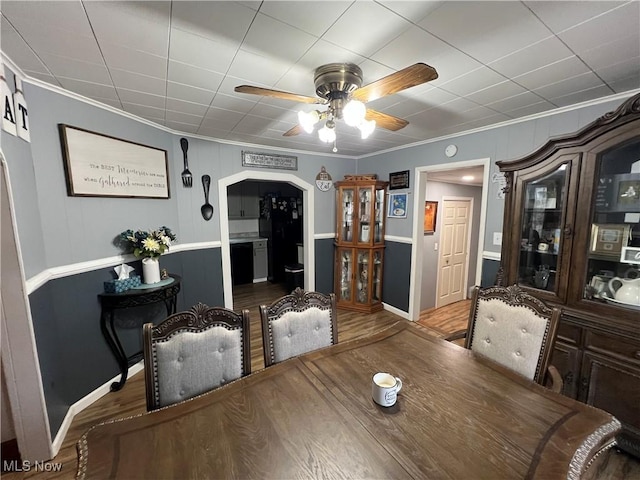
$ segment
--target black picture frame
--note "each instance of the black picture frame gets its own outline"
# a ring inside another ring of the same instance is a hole
[[[404,171],[393,172],[389,174],[389,189],[391,190],[409,188],[410,173],[409,169]]]

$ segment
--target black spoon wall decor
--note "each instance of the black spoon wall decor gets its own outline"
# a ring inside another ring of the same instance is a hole
[[[207,221],[211,219],[213,215],[214,211],[214,207],[210,204],[208,199],[209,195],[210,183],[211,179],[209,175],[202,175],[202,182],[204,191],[205,201],[201,208],[201,213],[204,219]]]

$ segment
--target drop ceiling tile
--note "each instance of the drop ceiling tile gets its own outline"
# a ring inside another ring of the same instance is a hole
[[[503,98],[493,102],[485,104],[494,110],[505,113],[536,104],[544,101],[541,97],[532,92],[526,91],[523,93],[511,96],[506,96]]]
[[[278,80],[284,76],[290,67],[288,63],[279,59],[260,56],[250,52],[245,51],[241,49],[238,53],[234,61],[229,70],[228,74],[234,77],[250,79],[256,77],[260,78],[262,83],[269,86],[276,84]]]
[[[56,77],[62,77],[71,78],[88,82],[103,84],[110,84],[111,80],[108,72],[104,64],[96,64],[79,61],[72,58],[63,57],[47,53],[43,53],[39,56],[47,66],[48,70]]]
[[[262,56],[271,56],[290,63],[294,63],[317,41],[317,37],[311,35],[301,30],[262,14],[258,14],[253,23],[242,44],[242,49]]]
[[[181,1],[172,3],[172,28],[176,28],[209,38],[221,43],[230,43],[239,46],[247,32],[257,12],[253,9],[238,3],[226,1],[192,2]]]
[[[215,94],[215,92],[205,89],[203,89],[169,81],[167,84],[167,95],[168,99],[175,99],[207,106],[210,104]]]
[[[42,55],[47,53],[59,56],[62,52],[67,58],[73,58],[80,61],[98,64],[103,63],[103,59],[96,42],[94,38],[75,35],[66,31],[53,32],[44,29],[23,37],[30,49],[36,52],[38,56],[42,57]]]
[[[602,42],[603,32],[606,32],[606,41],[609,42],[629,36],[634,36],[640,43],[640,2],[633,1],[593,19],[589,21],[568,29],[559,34],[559,38],[563,41],[574,51],[579,54],[582,52],[598,47]]]
[[[166,122],[177,122],[198,127],[201,122],[203,117],[200,115],[192,115],[185,112],[178,112],[170,110],[166,110]]]
[[[224,94],[220,92],[216,94],[211,106],[216,108],[230,110],[242,113],[247,113],[255,106],[256,102],[252,100]]]
[[[508,111],[503,113],[513,118],[518,118],[543,112],[552,110],[558,107],[554,104],[543,100],[542,101]]]
[[[561,97],[572,93],[597,87],[603,85],[603,81],[591,72],[587,72],[573,77],[567,78],[561,81],[538,88],[533,89],[533,91],[547,100],[552,101],[551,99]]]
[[[175,28],[171,29],[171,38],[169,50],[169,55],[171,59],[182,63],[198,67],[202,69],[209,70],[223,74],[227,72],[232,61],[238,50],[238,47],[228,42],[219,42]]]
[[[11,24],[18,28],[22,34],[28,35],[32,33],[56,30],[58,35],[64,31],[73,33],[82,36],[93,36],[92,31],[81,2],[63,1],[65,2],[39,1],[26,2],[22,0],[18,1],[3,0],[1,6],[2,15],[7,17]],[[37,11],[36,17],[32,14]]]
[[[124,110],[135,115],[140,116],[144,118],[152,118],[157,119],[164,118],[165,114],[164,109],[160,109],[143,105],[128,103],[123,102]]]
[[[438,64],[438,59],[454,52],[459,53],[451,47],[429,33],[420,28],[415,26],[411,26],[397,37],[372,55],[372,60],[397,70],[418,62],[422,62],[432,66],[440,73],[440,69],[433,63]],[[472,61],[474,69],[480,66],[479,62]],[[470,68],[468,64],[467,66],[461,68]]]
[[[520,49],[551,36],[549,31],[521,2],[447,2],[417,24],[447,43],[465,52],[477,60],[486,64]]]
[[[417,23],[429,14],[434,11],[442,5],[445,1],[432,1],[434,0],[411,1],[385,0],[377,2],[385,7],[413,23]]]
[[[640,89],[640,76],[636,74],[629,77],[620,79],[613,82],[608,82],[608,85],[614,92],[619,93],[625,92],[631,90],[635,90]]]
[[[632,78],[633,77],[637,78],[640,77],[640,55],[638,57],[620,62],[598,70],[597,73],[605,82],[612,83],[622,79]],[[632,88],[639,88],[640,84],[639,84]]]
[[[514,77],[514,81],[526,88],[532,90],[538,89],[542,86],[549,85],[589,72],[589,70],[578,57],[573,56],[519,76]]]
[[[192,102],[186,101],[181,100],[173,98],[166,98],[166,107],[167,111],[182,112],[186,114],[198,116],[201,118],[205,115],[208,109],[208,105],[204,105]]]
[[[165,97],[162,95],[154,95],[138,91],[129,90],[124,88],[118,88],[117,92],[120,99],[123,103],[128,103],[133,104],[144,105],[160,109],[165,109],[166,107]]]
[[[304,31],[319,38],[339,18],[350,5],[352,1],[332,1],[329,5],[323,2],[313,1],[269,1],[267,2],[262,2],[260,12],[273,18],[279,20]]]
[[[114,83],[117,88],[123,88],[158,95],[164,95],[166,92],[166,82],[165,80],[117,69],[111,69],[110,73]]]
[[[494,70],[508,77],[516,77],[543,67],[574,56],[572,52],[565,44],[555,37],[551,37],[524,48],[492,62],[488,65]]]
[[[486,105],[498,101],[507,97],[515,96],[527,92],[527,90],[512,81],[504,81],[470,94],[465,97],[481,105]]]
[[[274,85],[274,89],[312,97],[316,97],[314,82],[314,69],[311,69],[298,64],[296,64]]]
[[[481,67],[479,68],[448,82],[440,83],[439,88],[460,96],[465,96],[492,86],[505,82],[506,78],[487,67]]]
[[[369,57],[412,25],[404,19],[379,4],[372,2],[354,2],[334,24],[329,29],[322,38],[327,41],[363,56]],[[375,35],[371,27],[375,25]]]
[[[44,82],[53,85],[57,86],[61,86],[60,82],[53,76],[35,71],[31,71],[27,69],[23,70],[23,72],[30,77]],[[70,91],[74,91],[70,88],[66,88]]]
[[[578,6],[576,1],[539,1],[524,1],[526,7],[533,11],[554,33],[558,33],[577,24],[585,22],[606,12],[618,7],[627,2],[613,1],[580,1]]]
[[[168,80],[173,82],[213,91],[217,90],[224,77],[223,75],[212,71],[206,70],[189,65],[169,60]]]
[[[151,1],[147,6],[145,2],[84,2],[83,4],[89,17],[92,28],[99,43],[108,43],[130,47],[134,46],[138,50],[160,56],[166,56],[168,49],[170,17],[170,4]]]
[[[298,61],[298,65],[302,68],[307,68],[313,72],[319,66],[331,63],[354,63],[357,65],[361,64],[365,59],[365,57],[334,44],[325,41],[321,39],[316,42]]]
[[[159,78],[165,78],[167,69],[167,61],[166,56],[159,56],[113,44],[103,43],[101,48],[105,61],[109,67],[147,75]]]
[[[609,86],[599,85],[592,88],[571,92],[565,95],[550,98],[551,103],[552,102],[560,107],[567,106],[599,98],[603,96],[610,95],[612,91]]]
[[[588,65],[592,70],[598,70],[618,63],[627,61],[629,59],[634,59],[640,66],[640,61],[636,61],[640,55],[640,39],[635,35],[629,36],[606,43],[604,42],[597,47],[593,49],[582,52],[580,56]]]
[[[240,121],[245,115],[245,114],[217,108],[210,106],[203,121],[203,126],[207,127],[220,128],[232,127]]]
[[[87,82],[69,78],[60,78],[59,80],[62,87],[68,90],[89,98],[104,98],[119,102],[119,98],[114,87],[111,85],[106,85]]]
[[[0,19],[0,44],[4,53],[11,59],[20,59],[20,68],[24,71],[28,70],[32,72],[37,72],[46,76],[50,73],[42,62],[35,54],[31,48],[29,48],[22,38],[8,22],[4,15]]]

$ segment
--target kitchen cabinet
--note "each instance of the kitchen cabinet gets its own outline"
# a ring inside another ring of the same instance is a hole
[[[268,276],[268,265],[267,244],[266,240],[253,241],[253,278],[254,282],[266,281]]]
[[[259,185],[254,182],[245,181],[228,186],[228,215],[229,219],[258,219],[260,215]]]
[[[336,191],[337,221],[335,247],[335,290],[338,307],[357,311],[372,312],[382,309],[382,285],[384,258],[384,245],[386,190],[388,182],[379,181],[375,175],[347,175],[345,179],[336,183]]]
[[[548,303],[563,309],[555,350],[551,361],[560,371],[564,380],[564,394],[610,412],[622,422],[624,428],[618,438],[618,446],[640,457],[640,272],[640,94],[625,101],[616,111],[602,116],[576,133],[551,139],[537,151],[519,160],[496,162],[506,178],[503,241],[500,278],[502,284],[517,284]]]

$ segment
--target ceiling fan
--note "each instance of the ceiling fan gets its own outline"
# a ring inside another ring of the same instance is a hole
[[[337,151],[335,144],[335,120],[342,119],[349,125],[359,128],[364,139],[372,132],[376,125],[394,132],[405,127],[410,122],[397,117],[366,108],[363,104],[436,79],[438,75],[434,68],[423,63],[417,63],[363,86],[362,85],[362,71],[357,65],[350,63],[331,63],[317,68],[313,74],[317,97],[313,97],[249,85],[242,85],[235,87],[235,92],[272,97],[309,104],[327,105],[328,109],[321,111],[299,112],[300,123],[283,134],[285,136],[294,136],[306,131],[311,134],[316,123],[326,119],[325,126],[318,131],[320,139],[328,143],[334,143],[334,152]]]

